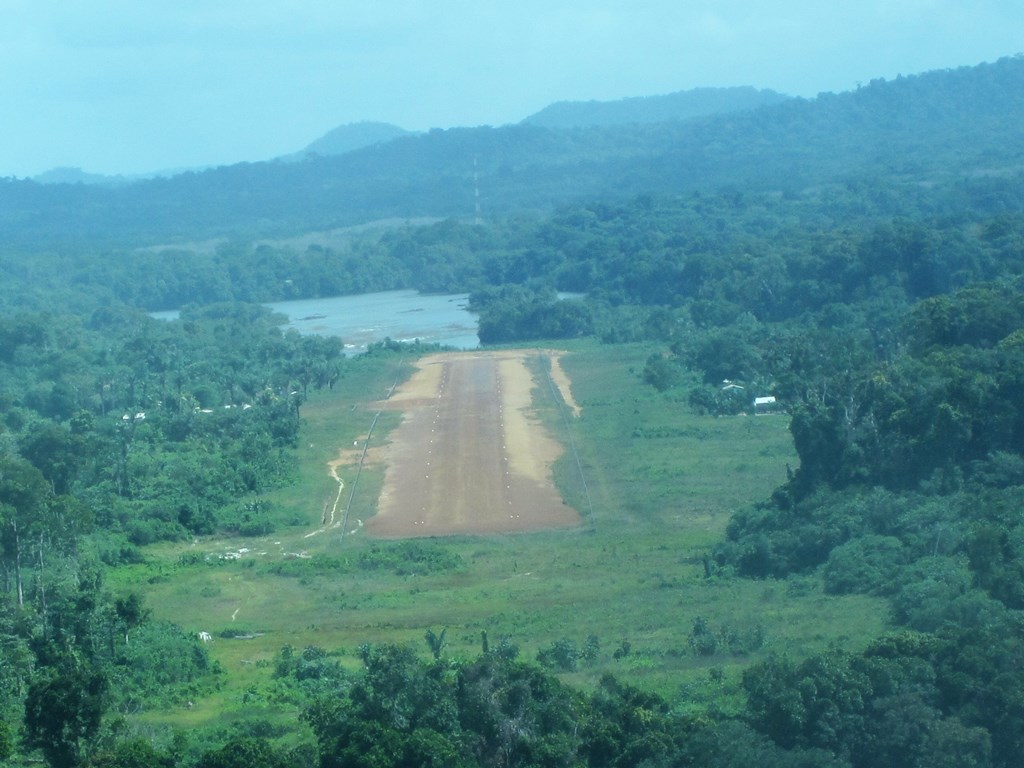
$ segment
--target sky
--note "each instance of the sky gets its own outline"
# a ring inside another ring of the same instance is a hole
[[[977,64],[1024,52],[1024,2],[1013,0],[551,0],[0,0],[0,177],[26,177],[54,167],[78,167],[93,173],[131,174],[263,160],[297,151],[336,126],[366,120],[390,122],[410,130],[514,123],[558,100],[604,100],[669,93],[699,87],[749,85],[804,97],[851,90],[874,79]]]

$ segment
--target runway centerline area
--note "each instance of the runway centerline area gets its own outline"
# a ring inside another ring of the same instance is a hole
[[[580,525],[579,514],[563,502],[552,480],[551,466],[564,449],[534,416],[531,394],[536,385],[525,361],[533,351],[511,350],[498,352],[439,354],[420,359],[417,372],[387,400],[386,408],[402,410],[403,420],[384,449],[385,479],[377,514],[365,523],[368,534],[382,537],[398,537],[515,532]]]

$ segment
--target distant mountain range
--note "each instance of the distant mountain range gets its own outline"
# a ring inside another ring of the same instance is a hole
[[[108,175],[89,173],[77,167],[57,167],[49,170],[32,177],[33,181],[42,184],[90,184],[116,186],[133,183],[136,179],[118,175]]]
[[[554,128],[565,128],[638,123],[649,123],[685,119],[754,108],[783,101],[789,97],[770,90],[758,90],[751,87],[703,88],[657,96],[625,98],[613,101],[564,101],[553,104],[523,120],[523,124]],[[287,162],[299,161],[316,156],[334,156],[385,143],[394,139],[417,134],[393,124],[373,121],[362,121],[337,127],[298,151],[274,159]],[[31,177],[33,181],[44,184],[90,184],[102,186],[120,186],[151,178],[166,177],[207,168],[181,169],[129,176],[93,174],[76,167],[59,167]]]
[[[289,161],[305,159],[317,155],[325,156],[340,155],[363,148],[380,144],[405,136],[414,134],[396,125],[380,122],[364,121],[356,123],[339,126],[311,143],[299,152],[284,156],[277,159]]]
[[[306,153],[301,162],[246,163],[113,188],[67,184],[43,185],[24,180],[0,180],[0,237],[7,243],[39,248],[73,243],[146,244],[224,236],[250,237],[279,236],[354,225],[386,218],[473,217],[477,190],[484,216],[503,216],[583,201],[621,199],[642,194],[665,195],[748,189],[794,194],[822,185],[888,181],[922,188],[950,180],[1020,174],[1024,163],[1024,58],[1018,56],[987,64],[870,83],[852,92],[784,101],[745,110],[662,121],[617,123],[602,112],[616,113],[621,106],[591,105],[587,110],[600,124],[556,129],[527,122],[502,127],[460,128],[402,135],[339,154]],[[366,137],[377,138],[377,129],[363,131]],[[569,104],[557,112],[579,111]]]
[[[682,120],[753,109],[786,101],[789,97],[771,90],[757,90],[751,86],[726,88],[701,88],[657,96],[626,98],[614,101],[564,101],[555,103],[523,120],[525,124],[558,129],[643,123],[655,123],[676,120]]]

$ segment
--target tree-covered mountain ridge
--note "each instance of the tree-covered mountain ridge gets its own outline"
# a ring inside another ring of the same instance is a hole
[[[522,123],[552,128],[565,128],[615,124],[648,123],[687,119],[754,108],[783,101],[791,97],[767,89],[759,90],[749,86],[722,88],[699,88],[662,95],[623,98],[609,101],[559,101],[523,119]],[[275,157],[272,161],[292,162],[315,156],[340,155],[418,133],[387,122],[365,120],[340,125],[328,131],[299,150]],[[90,173],[76,167],[56,167],[31,177],[33,181],[45,184],[77,184],[107,186],[120,186],[155,177],[171,177],[188,172],[201,172],[209,168],[184,168],[125,176]]]
[[[795,192],[817,185],[868,177],[919,183],[979,174],[1002,173],[1021,166],[1024,140],[1024,58],[1016,56],[976,66],[875,81],[854,91],[788,101],[747,111],[683,121],[560,129],[523,125],[436,130],[329,157],[312,157],[297,163],[274,162],[246,163],[113,189],[68,185],[43,186],[27,180],[0,180],[0,236],[12,243],[43,245],[82,243],[143,244],[236,233],[285,234],[351,225],[388,217],[474,217],[477,191],[484,217],[504,216],[519,211],[545,211],[559,205],[595,199],[620,200],[639,194],[684,194],[733,188]]]
[[[624,98],[610,101],[558,101],[524,119],[522,123],[555,129],[638,123],[652,123],[689,119],[752,109],[785,101],[791,97],[769,89],[755,89],[751,85],[725,88],[698,88],[662,95]]]
[[[336,127],[310,143],[300,151],[277,158],[278,160],[295,161],[318,155],[340,155],[367,147],[388,142],[397,138],[414,133],[393,124],[373,121],[362,121]]]

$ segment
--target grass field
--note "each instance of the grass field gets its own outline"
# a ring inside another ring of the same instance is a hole
[[[825,597],[816,578],[771,582],[705,576],[703,557],[722,536],[731,511],[769,496],[796,461],[784,416],[714,418],[692,414],[683,397],[658,394],[639,379],[649,348],[579,343],[561,359],[582,414],[571,418],[546,382],[542,361],[536,361],[538,413],[552,434],[569,447],[554,469],[563,496],[584,516],[581,528],[537,533],[419,539],[414,542],[372,541],[361,531],[342,537],[339,529],[308,537],[319,526],[325,502],[338,493],[326,464],[366,436],[375,412],[371,404],[411,370],[408,362],[394,356],[356,360],[333,391],[317,393],[305,404],[298,484],[269,496],[283,525],[276,534],[260,539],[208,540],[149,549],[147,564],[115,572],[117,590],[142,589],[155,616],[215,635],[209,651],[225,670],[222,687],[187,709],[147,714],[148,721],[179,726],[221,726],[239,717],[294,718],[294,710],[273,700],[272,661],[283,645],[324,647],[356,668],[356,648],[363,642],[411,642],[427,654],[424,631],[448,627],[449,656],[475,658],[485,629],[492,644],[506,636],[527,660],[557,641],[597,644],[597,657],[564,676],[575,685],[590,686],[605,672],[668,697],[678,708],[699,707],[713,698],[727,706],[740,706],[739,678],[746,665],[770,652],[799,657],[832,645],[857,649],[882,630],[883,603],[866,597]],[[350,519],[369,519],[382,483],[382,468],[368,465],[360,472],[351,501]],[[697,653],[691,635],[698,618],[715,638],[714,653]],[[386,411],[378,418],[370,442],[384,441],[400,416]],[[235,560],[217,556],[249,549]],[[225,631],[248,639],[221,637]]]

